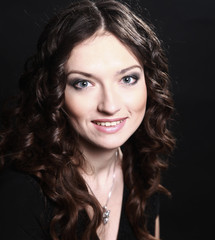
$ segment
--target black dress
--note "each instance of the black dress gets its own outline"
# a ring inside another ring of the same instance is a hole
[[[0,240],[50,240],[51,238],[49,234],[49,225],[54,206],[48,201],[46,201],[39,184],[36,178],[32,176],[9,169],[2,171],[0,175]],[[122,208],[117,240],[136,240],[135,236],[125,213],[125,204],[129,193],[127,188],[124,187]],[[156,193],[150,200],[147,207],[148,225],[148,229],[151,234],[154,235],[155,218],[158,214],[159,208],[159,201],[158,196]],[[81,211],[79,215],[78,226],[77,230],[80,237],[84,230],[86,222],[90,220],[86,212],[87,211]]]

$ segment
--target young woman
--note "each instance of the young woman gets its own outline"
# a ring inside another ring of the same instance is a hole
[[[28,60],[20,80],[20,92],[16,106],[2,129],[0,146],[1,156],[0,191],[0,237],[5,240],[22,239],[22,240],[41,239],[67,240],[72,239],[103,239],[107,240],[120,239],[136,239],[147,240],[159,238],[158,213],[159,200],[158,192],[167,192],[160,184],[160,172],[166,165],[162,158],[170,153],[174,145],[174,140],[166,125],[174,108],[169,88],[166,59],[161,48],[160,43],[152,29],[123,4],[113,0],[103,1],[78,1],[59,13],[48,23],[39,40],[36,54]]]

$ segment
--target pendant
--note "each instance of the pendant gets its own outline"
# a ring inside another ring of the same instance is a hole
[[[104,225],[108,223],[110,214],[110,210],[107,209],[107,206],[104,206],[103,209],[103,216],[102,214],[103,219],[103,223]]]

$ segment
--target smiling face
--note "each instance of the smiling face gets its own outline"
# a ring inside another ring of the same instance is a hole
[[[143,119],[145,113],[146,105],[147,93],[144,74],[144,70],[136,58],[116,37],[111,34],[105,33],[95,36],[79,44],[73,49],[66,65],[67,81],[65,92],[65,107],[73,127],[80,136],[81,145],[83,149],[90,146],[106,149],[113,149],[120,146],[136,131]]]

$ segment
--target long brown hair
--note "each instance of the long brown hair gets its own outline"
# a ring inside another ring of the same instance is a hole
[[[148,198],[157,191],[166,191],[160,184],[160,178],[161,170],[166,167],[165,158],[172,150],[174,146],[174,139],[168,129],[169,120],[173,110],[173,103],[169,87],[169,82],[167,62],[159,41],[151,27],[138,17],[125,5],[113,0],[95,1],[84,0],[72,4],[54,16],[47,25],[39,38],[36,54],[26,62],[24,72],[20,79],[19,86],[20,90],[17,103],[12,115],[3,122],[0,141],[1,168],[8,164],[19,170],[39,176],[41,180],[41,186],[45,195],[55,204],[55,212],[50,224],[50,233],[54,240],[60,239],[65,240],[73,238],[77,240],[76,229],[79,210],[86,209],[86,206],[91,206],[94,212],[93,218],[86,227],[82,239],[95,239],[96,231],[101,222],[101,211],[98,201],[88,193],[86,184],[76,167],[83,167],[83,157],[77,146],[78,139],[62,109],[64,105],[64,92],[66,84],[66,76],[64,67],[72,49],[78,44],[90,37],[99,30],[109,32],[116,36],[119,40],[133,52],[144,68],[148,95],[146,113],[143,121],[138,129],[126,143],[121,147],[124,154],[122,166],[124,177],[124,181],[130,191],[126,207],[127,215],[136,235],[139,240],[147,240],[154,239],[148,232],[146,227],[145,208]]]

